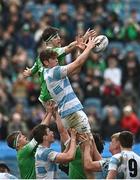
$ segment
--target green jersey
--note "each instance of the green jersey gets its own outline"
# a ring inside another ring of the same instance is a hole
[[[21,179],[34,179],[36,178],[35,169],[35,152],[37,145],[37,141],[36,143],[35,139],[32,139],[29,143],[25,145],[22,149],[18,150],[17,155],[17,159],[20,172]]]
[[[33,75],[37,73],[38,72],[40,83],[41,87],[41,91],[40,94],[39,99],[41,102],[45,102],[50,99],[52,99],[52,98],[47,88],[46,83],[44,79],[43,73],[44,69],[44,68],[39,58],[40,57],[38,57],[35,62],[32,68],[31,67],[32,75]],[[60,47],[62,48],[49,48],[51,49],[56,52],[57,52],[58,56],[58,60],[61,65],[65,64],[64,63],[64,57],[66,56],[65,51],[65,47]]]
[[[86,174],[85,176],[83,165],[81,153],[80,147],[78,147],[76,151],[75,159],[69,163],[69,178],[72,179],[86,179]]]

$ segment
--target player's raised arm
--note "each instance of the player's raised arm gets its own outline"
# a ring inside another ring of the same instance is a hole
[[[40,63],[41,63],[38,57],[37,57],[35,61],[35,62],[31,68],[27,67],[26,68],[23,72],[23,75],[25,78],[35,74],[38,72],[40,65],[41,67]]]
[[[60,116],[58,112],[58,108],[55,103],[54,105],[53,103],[53,114],[55,121],[57,125],[58,130],[60,134],[61,140],[62,143],[65,144],[67,140],[68,141],[70,138],[70,137],[67,130],[65,129],[62,123],[61,117]]]
[[[50,123],[53,112],[53,102],[51,100],[47,102],[46,105],[47,112],[46,112],[45,116],[42,121],[41,124],[44,124],[49,125]]]
[[[86,47],[85,49],[79,57],[73,62],[67,65],[67,74],[68,76],[72,74],[74,73],[72,72],[77,73],[76,69],[77,70],[79,70],[80,66],[81,68],[82,66],[85,62],[86,61],[89,54],[91,50],[91,49],[95,47],[95,42],[93,38],[89,37],[89,40],[87,44],[86,43]]]
[[[91,145],[87,135],[85,137],[86,140],[82,142],[84,143],[81,144],[81,146],[84,156],[84,169],[88,172],[96,172],[101,171],[101,166],[99,161],[96,160],[98,159],[92,159],[92,157],[88,155],[91,154],[91,151],[95,151],[93,152],[97,151],[96,146],[94,141],[94,145],[92,147]],[[98,160],[101,160],[100,156]]]
[[[56,156],[55,161],[55,162],[60,163],[67,163],[73,160],[75,156],[76,148],[76,135],[77,133],[75,129],[71,129],[70,131],[71,137],[71,139],[68,151],[66,152],[60,153]]]

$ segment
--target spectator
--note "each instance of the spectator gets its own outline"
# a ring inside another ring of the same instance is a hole
[[[10,134],[14,131],[21,131],[26,134],[28,134],[28,129],[26,124],[23,120],[21,114],[15,112],[15,113],[12,114],[11,119],[8,124],[8,134]]]
[[[109,105],[113,106],[111,105],[115,106],[119,106],[119,97],[121,93],[121,88],[118,86],[114,85],[110,79],[105,79],[104,83],[101,89],[102,91],[102,98],[103,96],[102,100],[103,106]]]
[[[138,59],[135,53],[132,49],[129,49],[129,50],[125,58],[124,59],[124,64],[122,68],[122,84],[124,89],[131,88],[131,91],[136,91],[136,93],[139,93],[140,86],[138,82],[139,82],[140,78],[139,70],[140,66]]]
[[[101,133],[103,137],[107,140],[111,139],[110,138],[113,134],[114,133],[120,132],[121,130],[121,128],[119,122],[117,118],[118,118],[113,110],[113,109],[112,107],[108,107],[107,112],[107,114],[105,120],[102,122],[101,131],[102,129]]]
[[[0,115],[0,140],[5,140],[7,136],[7,120],[5,116],[4,118],[4,116],[1,112]]]
[[[102,76],[104,72],[104,71],[106,68],[106,64],[104,60],[104,59],[101,58],[99,54],[91,53],[87,62],[86,63],[86,69],[88,72],[88,69],[93,68],[93,72],[95,76]]]
[[[27,80],[23,78],[22,74],[19,74],[17,79],[14,83],[13,85],[13,89],[12,92],[13,90],[13,95],[17,102],[21,102],[26,105],[27,105],[27,99],[26,101],[27,93],[27,89],[28,81],[25,81]]]
[[[123,31],[122,24],[121,20],[120,20],[118,15],[114,12],[110,12],[107,18],[107,21],[105,25],[106,25],[106,33],[107,37],[108,37],[113,41],[123,40],[122,39],[122,35]],[[110,24],[110,26],[107,25]]]
[[[101,82],[100,77],[97,77],[95,76],[90,78],[89,76],[90,80],[89,78],[90,81],[85,83],[85,86],[83,88],[84,90],[85,98],[97,98],[101,99],[102,98],[101,87]],[[88,77],[85,78],[88,80]]]
[[[134,9],[132,9],[130,13],[130,18],[127,19],[124,27],[124,39],[128,41],[136,41],[139,37],[140,31],[140,27],[139,23],[137,19],[137,11]]]
[[[108,59],[108,66],[106,70],[104,72],[104,78],[105,80],[108,79],[110,80],[112,84],[116,86],[121,87],[121,80],[122,76],[121,74],[121,70],[118,66],[117,57],[113,56],[109,56]]]
[[[136,114],[133,110],[131,106],[129,104],[127,107],[126,105],[123,109],[123,115],[121,121],[121,125],[122,129],[127,130],[131,132],[135,135],[137,135],[137,134],[140,130],[140,122]]]

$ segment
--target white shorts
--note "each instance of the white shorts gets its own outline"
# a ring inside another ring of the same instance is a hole
[[[88,119],[87,115],[81,110],[79,111],[78,111],[62,119],[62,122],[65,128],[73,128],[77,130],[77,132],[82,133],[90,133],[91,131],[91,130]]]

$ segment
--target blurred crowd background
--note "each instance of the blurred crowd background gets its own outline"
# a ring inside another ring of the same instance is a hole
[[[95,132],[99,132],[103,136],[104,140],[109,140],[111,135],[116,132],[123,130],[128,130],[135,134],[136,141],[140,141],[140,51],[140,0],[58,0],[1,0],[0,3],[0,140],[5,140],[8,134],[15,130],[21,130],[28,135],[30,130],[41,121],[44,116],[44,110],[38,99],[40,91],[40,84],[37,76],[26,79],[23,78],[22,73],[26,67],[31,67],[37,56],[38,50],[42,45],[40,38],[43,31],[47,26],[54,26],[60,28],[60,35],[62,39],[62,47],[75,40],[76,34],[83,34],[89,28],[94,28],[98,34],[103,34],[107,36],[109,40],[109,47],[101,54],[93,54],[89,57],[80,74],[71,77],[71,82],[74,89],[82,103],[87,114],[92,128]],[[71,54],[66,56],[65,61],[68,63],[73,61],[75,57],[75,51]]]

